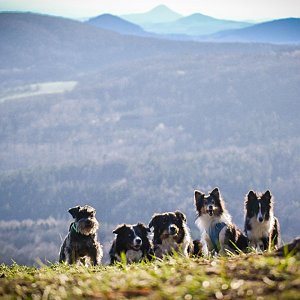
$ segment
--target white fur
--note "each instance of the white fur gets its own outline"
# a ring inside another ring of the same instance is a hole
[[[167,237],[169,238],[164,238],[161,245],[158,245],[163,255],[165,255],[169,254],[173,251],[178,251],[179,249],[178,245],[174,239],[174,237],[172,236]]]
[[[162,244],[158,244],[155,253],[156,256],[161,258],[164,255],[168,255],[172,253],[172,251],[179,252],[183,254],[183,255],[187,257],[189,256],[188,252],[188,248],[192,240],[189,230],[189,228],[185,225],[187,224],[183,224],[183,229],[185,233],[183,241],[179,244],[175,241],[173,236],[169,236],[168,238],[162,239]]]
[[[214,227],[217,223],[221,223],[223,222],[227,225],[231,225],[231,217],[228,212],[224,212],[219,216],[214,216],[216,215],[210,216],[210,215],[206,213],[198,217],[195,222],[196,225],[202,233],[201,238],[201,242],[203,246],[203,251],[204,255],[208,255],[214,248],[208,233],[210,229],[210,228]],[[220,232],[219,236],[219,240],[221,248],[220,250],[220,254],[225,254],[225,247],[224,243],[226,230],[227,230],[227,226],[224,226]]]
[[[126,262],[129,263],[137,262],[141,259],[143,255],[142,250],[128,250],[126,253]],[[121,262],[122,260],[121,256],[117,254],[116,253],[116,257],[117,261]]]
[[[262,238],[268,238],[273,230],[275,219],[274,220],[274,216],[271,211],[270,213],[270,217],[268,221],[259,222],[258,219],[258,215],[256,218],[255,216],[248,220],[251,227],[251,230],[247,230],[247,235],[250,242],[250,246],[254,247],[255,248],[259,248],[261,247],[260,243]]]
[[[260,218],[264,218],[263,217],[261,210],[261,203],[259,203],[259,208],[257,216],[257,220],[258,222]]]
[[[141,259],[143,255],[142,250],[134,251],[136,250],[128,250],[126,253],[126,258],[127,262],[137,262]]]
[[[133,227],[131,227],[131,229],[134,233],[134,237],[133,244],[134,248],[136,246],[142,246],[142,240],[136,233]],[[140,244],[137,243],[137,240],[141,241],[140,242]]]

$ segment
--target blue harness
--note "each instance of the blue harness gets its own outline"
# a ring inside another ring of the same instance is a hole
[[[219,238],[220,231],[227,225],[223,222],[215,224],[213,227],[210,227],[209,230],[208,234],[212,243],[214,249],[217,253],[220,249],[220,245]]]

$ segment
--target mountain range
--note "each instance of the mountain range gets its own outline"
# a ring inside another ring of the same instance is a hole
[[[277,43],[300,43],[300,19],[293,18],[274,20],[257,24],[218,19],[198,13],[195,13],[189,16],[183,16],[171,10],[167,7],[161,5],[146,13],[129,15],[117,16],[106,14],[90,19],[87,23],[101,28],[111,30],[123,34],[136,35],[140,36],[182,40],[208,41],[250,42]]]
[[[145,13],[121,15],[122,18],[130,22],[138,24],[142,26],[144,26],[148,24],[153,24],[162,23],[173,22],[183,17],[183,16],[173,11],[166,6],[164,5],[160,5]]]
[[[284,43],[300,43],[300,19],[296,18],[288,18],[284,19],[275,20],[254,25],[250,27],[241,29],[234,30],[230,30],[217,33],[211,36],[214,39],[218,41],[243,42],[251,42]]]
[[[168,8],[164,6],[159,6],[147,13],[146,14],[134,15],[136,17],[126,16],[120,16],[131,22],[138,24],[146,31],[155,33],[160,34],[169,34],[197,36],[201,35],[210,34],[223,30],[230,29],[243,28],[251,25],[251,23],[217,19],[199,13],[195,13],[189,16],[182,16],[174,12]]]

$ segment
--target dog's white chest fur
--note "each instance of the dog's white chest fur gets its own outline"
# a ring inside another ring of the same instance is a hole
[[[167,238],[162,240],[162,245],[161,243],[160,248],[163,254],[171,254],[172,251],[178,251],[179,246],[175,241],[173,237],[169,237]]]
[[[126,260],[129,262],[137,262],[141,259],[143,254],[141,250],[136,251],[134,250],[128,250],[126,253]]]
[[[227,225],[231,224],[231,217],[228,213],[224,213],[220,216],[209,216],[208,214],[204,214],[197,218],[195,224],[196,222],[197,227],[202,231],[201,241],[203,245],[203,254],[208,255],[214,248],[213,244],[209,235],[209,233],[210,229],[214,227],[217,223],[224,223]],[[225,235],[227,230],[227,226],[223,226],[225,227],[219,232],[219,236],[218,239],[220,243],[221,250],[219,252],[224,253],[224,246]]]
[[[271,232],[274,222],[274,217],[271,216],[269,220],[267,221],[262,222],[258,222],[256,216],[253,216],[249,221],[250,227],[251,225],[251,230],[247,230],[247,235],[249,239],[252,243],[256,243],[256,242],[260,241],[261,238],[265,237],[267,238]]]

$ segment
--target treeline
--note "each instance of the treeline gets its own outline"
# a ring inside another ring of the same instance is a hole
[[[51,218],[34,220],[28,219],[21,221],[12,220],[10,221],[0,221],[0,263],[4,263],[9,265],[15,263],[23,265],[34,265],[38,266],[42,264],[54,263],[58,261],[60,246],[68,231],[71,220],[63,219],[56,219],[49,217]],[[113,229],[111,225],[101,223],[98,237],[101,242],[104,252],[103,263],[108,263],[108,252],[113,236],[112,231]]]
[[[64,218],[68,215],[67,210],[74,205],[87,203],[97,208],[97,215],[102,223],[115,224],[126,222],[130,223],[139,221],[148,222],[153,213],[161,211],[180,209],[187,214],[192,227],[194,218],[193,195],[194,189],[199,188],[206,192],[215,186],[219,187],[224,196],[228,208],[236,222],[242,226],[243,220],[243,197],[251,189],[262,191],[270,188],[276,199],[275,210],[282,221],[282,229],[284,236],[291,237],[298,234],[297,223],[299,205],[298,196],[299,191],[299,161],[296,156],[300,149],[300,141],[277,143],[261,146],[253,145],[243,148],[234,147],[218,148],[191,153],[176,153],[164,152],[158,149],[152,152],[146,150],[140,154],[132,152],[128,156],[101,163],[96,161],[88,163],[67,165],[62,166],[5,172],[0,178],[0,199],[3,204],[0,216],[2,220],[16,219],[21,220],[29,218],[34,220],[51,216],[57,218]],[[291,191],[290,196],[286,199],[287,191]]]

